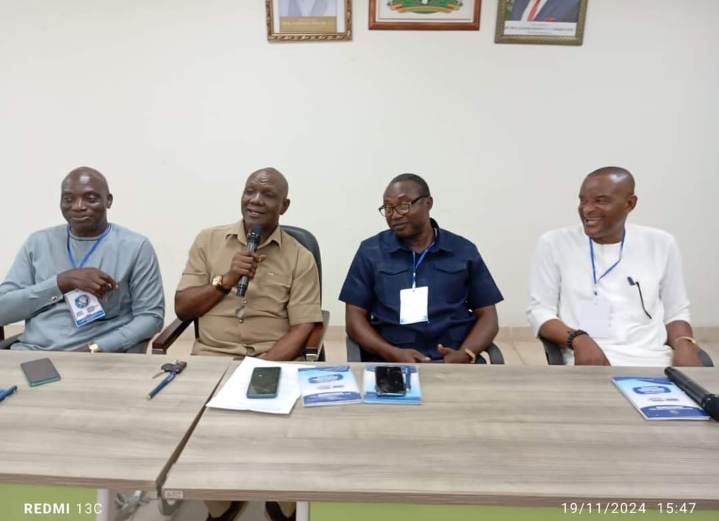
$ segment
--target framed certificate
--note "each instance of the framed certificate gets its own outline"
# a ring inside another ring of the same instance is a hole
[[[352,35],[351,26],[352,0],[265,0],[267,17],[267,30],[268,40],[274,41],[351,40]]]
[[[404,30],[479,30],[481,0],[369,0],[369,29]]]

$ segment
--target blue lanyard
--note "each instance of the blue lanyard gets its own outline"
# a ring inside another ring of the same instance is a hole
[[[426,255],[431,248],[435,244],[434,240],[422,253],[418,261],[416,261],[416,254],[414,250],[412,251],[413,257],[413,265],[412,284],[412,288],[416,288],[416,274],[417,270],[423,261]]]
[[[108,234],[110,230],[110,225],[108,225],[105,231],[95,241],[91,248],[84,257],[78,267],[71,252],[70,243],[70,229],[68,226],[67,233],[67,237],[66,246],[68,258],[69,262],[73,269],[78,268],[83,268],[90,257],[94,252],[102,241]]]
[[[589,242],[590,256],[592,264],[593,277],[594,285],[594,295],[597,296],[597,291],[596,287],[598,283],[618,265],[622,258],[622,254],[626,235],[626,229],[623,233],[620,247],[619,258],[616,262],[612,265],[597,279],[596,268],[595,264],[593,242],[591,238],[589,238]]]

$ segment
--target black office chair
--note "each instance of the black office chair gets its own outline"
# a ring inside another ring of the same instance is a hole
[[[183,321],[176,319],[152,342],[152,354],[165,354],[169,348],[189,326],[193,323],[195,339],[199,338],[199,320]],[[323,345],[323,341],[329,322],[329,311],[322,310],[323,323],[315,325],[305,348],[305,360],[310,361],[325,361],[325,356]],[[318,270],[320,289],[320,299],[322,292],[322,267],[320,251],[318,241],[312,233],[302,228],[282,225],[282,230],[292,236],[313,254]]]
[[[0,325],[0,349],[9,349],[12,344],[18,340],[20,335],[15,335],[5,339],[4,328]]]
[[[561,349],[559,346],[540,336],[539,338],[544,347],[546,359],[549,365],[564,365],[564,360]],[[705,367],[715,367],[711,358],[701,347],[699,350],[699,356],[702,362]]]
[[[370,360],[370,356],[368,352],[348,336],[346,338],[347,362],[366,362]],[[504,364],[504,359],[500,349],[496,344],[492,343],[487,350],[480,355],[486,360],[486,355],[488,355],[491,364]]]

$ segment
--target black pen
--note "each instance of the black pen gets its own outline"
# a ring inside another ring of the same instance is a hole
[[[640,284],[638,281],[634,281],[634,279],[630,276],[628,276],[627,279],[630,286],[636,286],[638,290],[641,304],[643,311],[647,317],[652,321],[652,317],[646,309],[645,306],[642,293]]]

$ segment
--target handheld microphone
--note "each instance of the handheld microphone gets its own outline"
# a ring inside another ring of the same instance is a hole
[[[247,239],[247,251],[254,253],[256,250],[261,238],[262,228],[260,225],[253,225],[248,232]],[[237,290],[237,295],[242,297],[245,296],[249,283],[249,276],[243,275],[238,283]]]
[[[701,406],[708,415],[715,420],[719,422],[719,397],[715,394],[710,393],[704,388],[692,379],[680,371],[672,367],[667,367],[664,372],[666,376],[691,398],[694,401]]]

